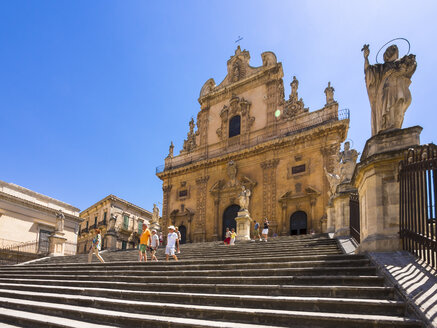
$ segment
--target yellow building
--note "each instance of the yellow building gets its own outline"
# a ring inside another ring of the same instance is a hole
[[[164,166],[157,169],[157,175],[163,182],[163,226],[171,224],[179,226],[184,239],[191,242],[222,240],[225,227],[235,227],[235,218],[239,209],[238,198],[243,186],[251,191],[249,209],[252,219],[260,220],[266,216],[270,222],[270,233],[279,235],[304,234],[311,231],[322,232],[326,230],[326,211],[329,186],[324,171],[333,172],[341,142],[345,140],[349,124],[349,110],[338,111],[338,104],[334,99],[334,90],[330,85],[325,89],[326,105],[317,111],[309,111],[298,96],[298,80],[294,77],[291,83],[291,95],[284,100],[283,73],[282,64],[278,62],[273,52],[262,52],[262,67],[252,67],[249,63],[249,52],[238,47],[234,55],[227,61],[227,77],[218,85],[210,78],[201,89],[199,100],[200,110],[197,116],[197,130],[192,119],[187,137],[179,155],[173,156],[173,143]]]
[[[116,249],[122,249],[135,248],[138,243],[138,239],[141,232],[143,223],[149,224],[152,217],[152,213],[134,204],[113,195],[108,196],[94,204],[79,214],[84,220],[81,224],[78,240],[78,253],[87,253],[91,246],[94,235],[95,229],[100,228],[102,237],[102,249],[106,249],[106,235],[111,217],[115,217],[115,223],[114,227],[116,239]]]

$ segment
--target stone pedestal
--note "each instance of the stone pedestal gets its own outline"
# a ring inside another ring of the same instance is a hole
[[[64,245],[67,239],[67,238],[64,237],[64,233],[58,232],[56,232],[49,236],[49,256],[64,256]]]
[[[327,208],[327,228],[326,232],[329,233],[333,233],[335,230],[335,215],[334,206],[331,204],[329,204]]]
[[[239,240],[250,240],[250,229],[252,220],[248,211],[246,210],[242,210],[238,212],[238,216],[235,218],[236,222],[236,231],[237,235],[236,239]]]
[[[117,239],[116,232],[114,231],[108,231],[105,235],[105,241],[106,249],[111,250],[116,250],[117,248]]]
[[[399,236],[399,193],[398,170],[399,162],[403,159],[405,151],[409,148],[420,144],[420,133],[422,129],[419,125],[409,128],[392,130],[378,134],[367,140],[360,163],[356,167],[352,181],[353,185],[358,189],[360,208],[360,234],[361,242],[357,252],[376,251],[392,251],[401,249],[401,242]]]
[[[337,186],[336,194],[334,195],[332,203],[333,203],[334,213],[334,237],[343,236],[350,236],[350,200],[351,194],[356,193],[357,189],[353,187],[350,183],[342,183]]]

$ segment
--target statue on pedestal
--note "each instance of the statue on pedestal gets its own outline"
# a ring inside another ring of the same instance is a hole
[[[324,92],[326,96],[326,105],[328,105],[334,102],[335,102],[334,97],[334,93],[335,89],[331,86],[330,82],[328,82],[328,86],[327,87],[324,91]]]
[[[298,91],[299,82],[296,78],[296,76],[293,76],[293,80],[290,84],[291,88],[291,93],[289,98],[294,100],[296,101],[298,100],[298,96],[297,89]]]
[[[159,221],[159,209],[156,204],[153,204],[154,208],[153,206],[152,219],[152,223],[155,223]]]
[[[405,113],[411,102],[411,94],[408,87],[411,83],[411,78],[415,71],[417,66],[414,54],[409,54],[398,60],[399,54],[398,47],[394,45],[389,46],[384,53],[384,63],[380,64],[370,65],[368,58],[370,52],[369,45],[365,44],[362,49],[365,61],[364,65],[366,85],[371,107],[371,117],[372,137],[382,131],[401,128]]]
[[[169,152],[168,157],[169,157],[173,158],[174,156],[174,145],[172,141],[171,142],[171,143],[169,147]]]
[[[62,211],[63,210],[59,210],[56,214],[56,223],[55,232],[63,232],[64,230],[64,226],[65,216]]]
[[[251,192],[250,190],[245,188],[245,186],[242,186],[242,190],[240,194],[239,193],[239,198],[240,210],[248,210],[250,197],[251,196]]]
[[[349,182],[350,182],[351,179],[355,168],[357,158],[359,154],[355,149],[350,149],[350,142],[345,142],[343,151],[339,152],[338,157],[340,164],[341,162],[340,173],[340,183]]]

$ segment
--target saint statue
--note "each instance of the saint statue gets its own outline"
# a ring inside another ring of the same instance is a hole
[[[328,82],[328,86],[327,87],[324,91],[324,92],[326,96],[326,105],[330,104],[334,102],[334,93],[335,89],[331,86],[330,82]]]
[[[233,71],[232,80],[233,82],[237,82],[240,78],[240,71],[239,64],[237,63],[235,63],[233,67]]]
[[[227,169],[227,174],[230,180],[229,182],[229,186],[235,186],[236,184],[237,167],[236,163],[232,160],[228,162]]]
[[[247,210],[249,206],[249,199],[251,195],[251,191],[250,190],[245,188],[245,186],[242,186],[242,190],[240,194],[239,193],[239,198],[240,210]]]
[[[296,102],[298,98],[298,94],[297,91],[299,83],[295,76],[293,76],[293,81],[290,83],[291,89],[290,99],[294,99]]]
[[[337,174],[328,172],[325,166],[324,168],[325,174],[329,183],[329,190],[328,192],[330,199],[336,192],[337,187],[340,182],[340,178]]]
[[[351,179],[355,168],[357,158],[359,154],[355,149],[350,149],[350,142],[345,142],[343,151],[339,152],[338,157],[339,162],[341,163],[340,174],[340,179],[341,183],[346,182],[350,182]]]
[[[174,157],[174,145],[172,141],[171,142],[171,143],[169,147],[169,152],[168,157]]]
[[[58,232],[63,232],[64,230],[64,226],[65,216],[61,210],[59,210],[56,214],[56,226],[55,231]]]
[[[153,223],[155,223],[159,221],[159,209],[156,204],[153,204],[152,222]]]
[[[111,214],[111,215],[108,226],[108,231],[114,231],[115,229],[115,227],[117,219],[117,215],[113,214]]]
[[[370,52],[369,45],[364,45],[362,49],[365,61],[364,65],[366,85],[371,107],[371,115],[372,137],[382,131],[393,129],[401,129],[405,113],[411,102],[411,94],[408,87],[411,83],[411,78],[415,71],[417,66],[415,55],[409,54],[398,60],[399,55],[397,45],[392,45],[387,48],[384,54],[384,63],[380,64],[370,65],[368,58]]]

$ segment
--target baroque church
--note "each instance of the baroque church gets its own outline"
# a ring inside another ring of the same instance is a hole
[[[157,176],[163,181],[163,226],[174,225],[179,227],[184,242],[195,242],[223,240],[226,227],[236,227],[235,218],[239,210],[238,197],[244,187],[250,190],[249,212],[252,219],[258,221],[267,218],[270,222],[270,234],[288,235],[326,232],[327,219],[326,210],[329,200],[330,187],[325,172],[334,172],[341,143],[346,139],[349,125],[349,110],[338,110],[338,104],[334,99],[334,89],[329,83],[325,90],[326,104],[320,109],[310,112],[298,94],[299,81],[294,77],[291,83],[291,93],[286,100],[284,93],[282,65],[273,52],[262,52],[262,67],[250,67],[250,53],[238,47],[227,63],[227,76],[218,86],[211,77],[201,88],[199,100],[200,106],[196,122],[192,119],[189,124],[189,131],[179,155],[173,155],[173,142],[164,166],[157,169]]]

